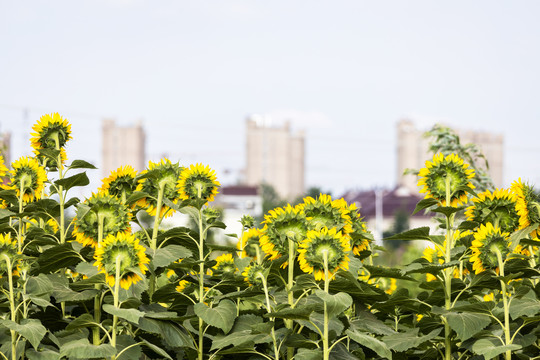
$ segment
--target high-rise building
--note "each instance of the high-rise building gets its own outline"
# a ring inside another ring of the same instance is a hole
[[[117,126],[114,120],[108,119],[104,119],[102,123],[102,173],[104,177],[109,175],[111,171],[115,170],[121,166],[130,165],[137,171],[142,171],[145,167],[145,133],[140,121],[133,126]]]
[[[5,166],[9,168],[11,161],[11,133],[7,132],[0,134],[0,155],[3,157]]]
[[[305,135],[303,131],[293,134],[291,130],[290,122],[286,121],[283,126],[274,126],[268,116],[252,115],[246,121],[246,167],[245,171],[246,183],[250,185],[268,184],[273,186],[277,193],[284,199],[292,199],[297,196],[303,195],[305,190]]]
[[[425,160],[432,160],[432,154],[429,150],[429,145],[430,139],[424,137],[423,134],[430,129],[417,129],[412,121],[407,119],[402,119],[397,124],[397,173],[398,185],[407,187],[410,191],[418,191],[417,178],[412,175],[402,175],[406,169],[419,169],[425,167]],[[489,162],[489,168],[488,172],[492,179],[496,187],[503,187],[503,135],[477,131],[454,129],[459,138],[461,144],[465,144],[472,143],[476,144]]]

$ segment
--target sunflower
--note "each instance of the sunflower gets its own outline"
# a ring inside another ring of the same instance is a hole
[[[352,232],[352,225],[349,208],[344,199],[332,200],[331,196],[326,194],[320,194],[316,200],[311,197],[303,198],[304,202],[300,204],[305,214],[308,221],[308,230],[318,230],[324,227],[330,228],[334,227],[346,235]]]
[[[19,265],[20,261],[16,260],[19,254],[17,248],[17,242],[11,239],[10,232],[5,234],[0,234],[0,279],[3,275],[8,273],[7,261],[6,257],[10,260],[12,269],[12,275],[17,276],[19,275],[20,267]],[[17,262],[14,265],[14,259]]]
[[[492,193],[488,190],[477,195],[472,201],[473,205],[469,206],[465,212],[468,221],[474,221],[480,224],[493,223],[497,223],[503,232],[511,233],[518,229],[519,225],[519,215],[516,210],[517,202],[517,196],[509,190],[503,189],[497,189]]]
[[[155,216],[157,209],[157,200],[160,187],[163,189],[163,198],[168,200],[175,204],[179,203],[180,197],[180,193],[176,186],[182,170],[178,163],[172,163],[167,159],[162,159],[159,163],[149,162],[148,169],[141,172],[141,177],[135,191],[141,191],[151,195],[138,200],[136,204],[145,210],[151,216]],[[173,210],[166,205],[162,204],[161,210],[159,216],[172,216]]]
[[[41,166],[35,158],[29,157],[22,157],[12,163],[12,169],[10,172],[10,181],[6,187],[8,189],[16,190],[17,197],[20,197],[22,192],[22,200],[27,203],[41,198],[45,187],[45,183],[47,180],[46,170]]]
[[[447,241],[448,237],[446,235],[442,246],[436,245],[435,244],[435,248],[427,247],[424,249],[422,257],[427,260],[431,263],[437,263],[441,265],[445,263],[445,250],[447,245]],[[464,275],[468,274],[470,272],[466,269],[462,269],[460,273],[460,267],[454,267],[453,276],[455,279],[460,278]],[[472,234],[472,232],[468,230],[462,232],[457,229],[454,233],[454,239],[457,240],[461,239]],[[426,281],[430,282],[431,281],[438,280],[436,276],[430,273],[426,273]]]
[[[238,240],[237,246],[238,250],[242,251],[242,257],[250,257],[257,258],[257,249],[259,246],[259,241],[262,234],[262,230],[255,228],[251,228],[243,233],[242,237]]]
[[[305,237],[307,230],[307,219],[301,207],[293,207],[289,204],[283,208],[276,208],[270,211],[265,217],[264,226],[262,230],[262,235],[259,241],[261,249],[269,256],[270,260],[275,260],[282,256],[287,256],[290,251],[295,251],[295,249],[289,249],[289,239],[292,239],[294,243],[297,243]]]
[[[200,199],[209,202],[213,201],[214,197],[218,192],[219,182],[217,182],[215,172],[208,167],[201,164],[190,165],[190,168],[185,168],[181,173],[177,186],[180,192],[180,198],[184,200],[193,200]]]
[[[71,139],[71,125],[57,113],[45,114],[40,119],[32,128],[35,132],[30,135],[34,136],[31,139],[31,146],[37,151],[44,149],[54,149],[58,150],[64,147],[67,141]]]
[[[217,263],[212,267],[211,271],[213,275],[221,275],[225,273],[235,273],[237,269],[232,254],[228,253],[219,256],[215,259]]]
[[[5,164],[3,156],[0,155],[0,178],[1,178],[5,176],[8,172],[9,171]],[[0,179],[0,183],[2,183],[1,179]]]
[[[246,267],[245,267],[243,272],[242,273],[243,276],[245,281],[252,286],[261,285],[262,283],[262,279],[266,277],[265,273],[266,269],[262,264],[253,263]]]
[[[467,192],[461,187],[468,187],[474,190],[474,186],[469,180],[474,177],[475,173],[473,169],[469,169],[469,164],[465,164],[461,158],[454,154],[450,154],[445,157],[441,152],[433,156],[433,160],[425,163],[426,167],[421,169],[417,175],[421,178],[418,182],[418,186],[423,186],[419,193],[425,193],[425,198],[432,198],[436,200],[443,206],[447,206],[446,201],[446,186],[447,180],[450,188],[450,206],[456,207],[467,202]]]
[[[517,197],[515,209],[519,216],[519,230],[524,229],[535,223],[540,223],[539,204],[539,200],[532,186],[519,180],[513,182],[511,186],[511,190]],[[534,239],[538,238],[538,229],[532,231],[531,236]]]
[[[308,231],[305,239],[301,242],[298,250],[299,254],[299,263],[302,270],[307,273],[313,273],[316,280],[323,280],[325,276],[324,256],[326,253],[326,258],[328,266],[329,279],[333,278],[336,272],[340,269],[347,270],[349,261],[348,254],[351,250],[349,237],[345,236],[334,228],[329,229],[324,227],[319,230],[312,230]]]
[[[190,283],[189,281],[185,280],[180,280],[175,288],[176,291],[180,293],[184,292],[187,287]]]
[[[352,225],[352,231],[349,235],[350,237],[352,250],[355,255],[359,256],[361,252],[369,249],[371,241],[373,240],[373,236],[367,229],[366,223],[362,220],[361,216],[354,203],[349,208]]]
[[[102,186],[99,188],[99,192],[106,192],[119,199],[125,199],[131,195],[135,190],[137,186],[135,179],[137,173],[132,166],[127,165],[112,171],[110,175],[102,180]]]
[[[499,264],[496,252],[500,252],[504,260],[510,252],[510,248],[509,233],[500,231],[502,230],[498,227],[494,227],[490,222],[485,225],[481,224],[479,228],[475,233],[471,248],[472,253],[470,257],[469,261],[473,263],[473,269],[476,275],[488,269],[493,269],[497,271]]]
[[[40,224],[39,220],[35,219],[29,219],[29,221],[27,224],[26,230],[28,230],[31,228],[41,228],[43,229],[45,233],[53,235],[59,230],[57,221],[54,219],[50,219],[45,222],[41,225]]]
[[[95,261],[94,266],[98,267],[100,273],[104,273],[108,284],[112,287],[115,285],[116,270],[117,259],[120,259],[120,286],[124,289],[128,289],[131,285],[136,283],[141,280],[140,276],[131,269],[138,268],[143,275],[148,269],[149,260],[146,255],[144,246],[142,246],[132,233],[124,232],[120,232],[115,235],[111,234],[104,239],[101,245],[97,247],[94,255]]]
[[[98,242],[98,223],[99,219],[103,219],[103,238],[121,232],[131,232],[130,221],[131,215],[125,205],[121,203],[118,199],[109,194],[99,193],[93,193],[91,197],[84,201],[83,206],[79,207],[76,218],[74,220],[74,227],[73,234],[76,240],[86,246],[96,247]]]

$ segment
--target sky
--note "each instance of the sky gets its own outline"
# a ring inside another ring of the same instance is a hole
[[[235,183],[245,164],[245,119],[251,114],[270,114],[277,123],[289,118],[295,130],[306,131],[306,186],[318,186],[338,196],[348,189],[393,187],[396,182],[396,122],[404,118],[413,120],[417,127],[426,130],[439,121],[459,129],[488,131],[504,135],[504,186],[519,178],[540,184],[540,105],[540,29],[538,1],[457,0],[450,2],[407,0],[364,1],[272,0],[173,0],[145,1],[141,0],[19,1],[0,0],[0,132],[12,132],[13,159],[30,154],[29,135],[32,125],[44,114],[58,112],[72,124],[73,140],[66,146],[69,159],[84,159],[101,166],[101,120],[109,117],[121,125],[131,125],[141,120],[147,135],[147,159],[157,161],[164,155],[184,166],[201,161],[215,169],[222,184]],[[89,171],[94,188],[99,187],[100,170]]]

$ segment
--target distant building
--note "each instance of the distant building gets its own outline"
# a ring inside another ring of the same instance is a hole
[[[9,168],[11,163],[11,133],[7,132],[0,134],[0,155],[3,157],[5,166]]]
[[[264,183],[271,185],[282,198],[291,199],[304,194],[305,189],[305,136],[303,132],[293,134],[288,121],[282,126],[272,126],[271,121],[267,116],[253,115],[246,120],[246,166],[245,173],[247,185],[257,186]]]
[[[223,209],[223,221],[227,227],[223,233],[226,234],[234,233],[240,236],[242,228],[240,220],[245,215],[250,215],[255,218],[261,217],[263,213],[262,202],[262,198],[259,192],[258,186],[235,185],[237,186],[222,186],[216,196],[212,206],[218,208]]]
[[[417,192],[411,192],[405,187],[397,187],[391,190],[375,189],[364,191],[348,191],[342,197],[350,204],[354,203],[358,207],[359,211],[369,230],[373,231],[375,238],[379,241],[382,237],[383,232],[391,230],[394,224],[397,213],[401,211],[409,216],[409,227],[414,228],[428,226],[435,230],[437,224],[431,221],[432,216],[421,211],[412,215],[417,204],[424,197]]]
[[[114,120],[104,119],[102,125],[102,172],[103,177],[108,176],[110,172],[115,170],[121,166],[130,165],[137,171],[142,171],[145,167],[145,133],[140,121],[135,126],[117,126]]]
[[[432,153],[428,151],[430,139],[423,137],[423,134],[430,129],[417,129],[412,120],[402,119],[397,124],[397,173],[398,185],[406,187],[412,192],[418,191],[417,184],[418,178],[412,175],[402,175],[406,169],[419,169],[425,167],[425,160],[432,160]],[[473,143],[479,146],[489,163],[489,173],[496,187],[503,187],[503,135],[485,132],[454,129],[459,136],[461,144]]]

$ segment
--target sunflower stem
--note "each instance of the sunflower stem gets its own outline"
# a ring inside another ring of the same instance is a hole
[[[12,265],[11,260],[7,254],[2,254],[3,259],[6,263],[8,273],[9,293],[9,298],[11,317],[11,321],[16,322],[16,310],[14,292]],[[14,330],[10,330],[11,336],[11,356],[12,360],[17,360],[16,352],[17,340],[17,334]]]
[[[272,311],[270,303],[269,294],[266,277],[264,275],[260,274],[258,275],[260,279],[261,278],[262,281],[265,294],[266,304],[268,314],[269,313],[273,312]],[[274,354],[275,360],[279,360],[279,348],[277,344],[277,342],[275,334],[275,328],[276,327],[272,326],[271,331],[272,341],[273,339]],[[270,318],[270,322],[271,320],[273,322],[275,318]]]
[[[117,310],[119,307],[119,298],[120,278],[121,274],[120,273],[121,268],[122,256],[118,255],[116,258],[115,278],[114,293],[114,306]],[[111,344],[115,349],[116,347],[117,329],[118,319],[117,315],[113,315],[112,336],[111,340]],[[111,356],[111,360],[116,360],[116,355]]]
[[[453,236],[453,226],[454,214],[446,216],[446,239],[445,260],[446,264],[451,262],[451,253],[454,241]],[[451,285],[454,267],[449,267],[445,269],[445,306],[446,310],[450,310],[452,307],[452,300],[451,302],[452,290]],[[452,356],[451,349],[452,345],[451,340],[451,329],[446,318],[444,322],[445,328],[445,360],[451,360]],[[451,206],[451,196],[450,177],[447,176],[445,185],[446,195],[446,206]]]
[[[94,288],[100,292],[95,296],[94,301],[94,321],[99,325],[101,321],[101,296],[102,284],[96,284]],[[97,217],[98,215],[98,241],[96,246],[100,247],[103,240],[104,224],[104,215],[98,212]],[[101,341],[100,340],[100,331],[99,327],[94,327],[92,331],[93,331],[93,345],[99,345]]]
[[[155,253],[157,246],[157,239],[159,227],[161,220],[161,212],[164,194],[165,182],[161,182],[159,185],[158,196],[156,206],[156,213],[154,218],[154,222],[151,241],[150,242],[150,247]],[[151,299],[155,291],[156,281],[156,277],[154,271],[152,271],[150,276],[149,283],[149,295]]]
[[[294,295],[292,290],[294,283],[294,262],[295,256],[294,241],[291,236],[288,236],[288,281],[287,285],[288,301],[290,308],[294,308]],[[290,360],[294,357],[294,347],[287,347],[287,359]],[[292,331],[293,327],[293,321],[288,319],[289,320],[285,320],[285,324],[287,328]]]
[[[329,360],[330,351],[329,348],[329,337],[328,339],[329,331],[329,320],[327,303],[328,302],[324,301],[324,316],[323,339],[323,360]],[[329,295],[329,281],[328,258],[328,251],[323,249],[322,255],[323,253],[324,271],[324,291]]]
[[[199,303],[205,304],[204,303],[205,296],[204,291],[204,273],[205,269],[204,262],[204,242],[203,223],[202,208],[198,210],[198,217],[199,239]],[[203,360],[204,351],[203,347],[204,333],[204,321],[199,317],[199,326],[198,333],[199,331],[198,346],[198,359]]]
[[[21,216],[19,219],[17,239],[18,245],[18,252],[22,254],[23,230],[23,223],[22,218],[23,206],[24,184],[23,178],[20,182],[20,195],[18,199],[19,211],[19,215]]]
[[[60,221],[59,225],[60,233],[60,240],[61,244],[65,243],[66,235],[64,231],[65,227],[65,215],[64,213],[65,199],[63,191],[63,186],[59,185],[58,189],[60,212]],[[60,151],[57,158],[57,165],[58,175],[59,179],[63,179],[64,175],[62,168],[61,150],[58,136],[56,133],[53,137],[55,141],[56,150]]]
[[[506,286],[506,282],[502,279],[500,281],[503,301],[504,315],[504,327],[505,341],[505,345],[511,345],[512,341],[510,330],[510,325],[509,308],[507,292]],[[494,248],[498,260],[499,272],[500,277],[504,278],[505,274],[504,269],[504,263],[501,252],[498,248]],[[511,360],[511,350],[505,351],[505,360]]]

